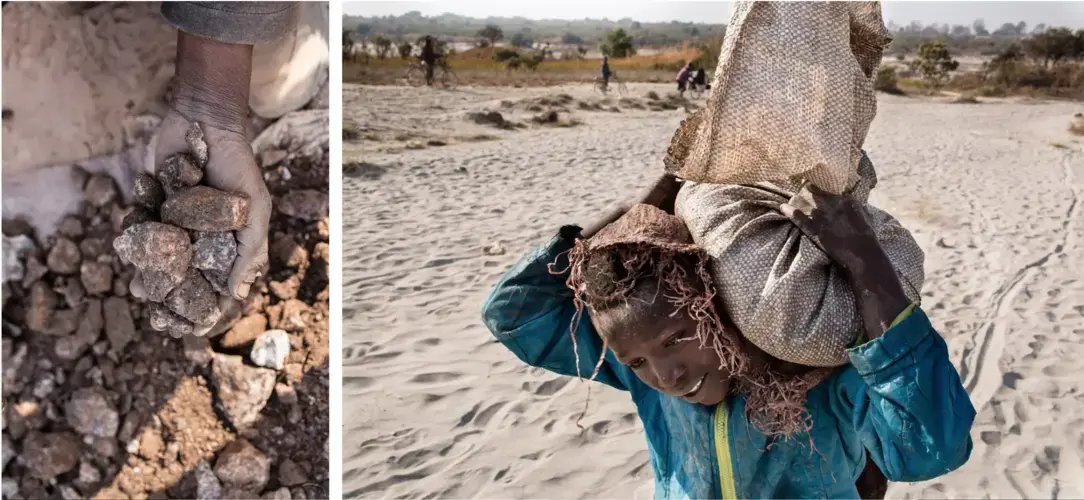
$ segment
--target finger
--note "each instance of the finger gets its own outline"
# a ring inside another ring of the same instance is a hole
[[[253,283],[266,272],[268,265],[268,246],[266,225],[258,224],[249,227],[237,233],[238,245],[238,257],[231,272],[228,282],[229,289],[236,300],[243,300],[248,297]]]
[[[817,233],[814,225],[812,221],[807,215],[791,204],[785,203],[780,205],[780,212],[799,228],[804,233],[808,235],[816,235]]]
[[[153,174],[156,170],[156,166],[164,162],[168,156],[189,151],[184,136],[190,125],[187,119],[176,112],[169,112],[165,117],[149,143],[147,152],[144,159],[146,172]]]
[[[134,273],[133,277],[129,284],[129,291],[131,295],[141,300],[146,300],[147,293],[143,281],[141,273],[137,270]]]

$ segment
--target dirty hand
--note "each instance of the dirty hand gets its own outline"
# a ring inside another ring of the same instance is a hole
[[[835,195],[827,193],[813,186],[808,186],[780,207],[781,212],[786,216],[823,250],[827,256],[844,269],[855,293],[856,300],[868,339],[875,339],[884,334],[897,316],[910,305],[894,267],[879,242],[875,232],[866,217],[866,210],[863,204],[848,195]]]
[[[210,155],[204,174],[203,183],[219,190],[244,194],[249,198],[250,208],[246,227],[235,233],[238,244],[238,256],[230,273],[228,284],[230,292],[235,299],[242,300],[248,296],[252,283],[265,272],[268,264],[268,234],[271,211],[271,198],[248,141],[243,135],[201,124]],[[160,164],[170,155],[188,151],[185,134],[191,123],[177,111],[171,111],[162,122],[151,146],[149,157],[153,163],[147,167],[153,174],[153,167]]]
[[[201,124],[210,155],[204,170],[203,184],[225,191],[244,194],[250,199],[250,208],[246,227],[236,233],[238,256],[229,274],[228,287],[232,297],[219,297],[219,308],[224,312],[237,308],[237,302],[247,297],[253,284],[266,270],[268,263],[268,233],[271,210],[271,198],[253,155],[250,144],[244,135]],[[168,156],[189,150],[184,136],[191,123],[177,111],[170,111],[162,122],[149,148],[147,169],[152,175],[156,165],[161,165]],[[141,298],[145,297],[141,276],[137,273],[130,286],[133,295]],[[204,335],[217,325],[194,325],[195,335]]]
[[[791,198],[788,203],[781,205],[780,211],[809,237],[836,263],[851,272],[860,271],[871,260],[885,255],[873,229],[866,218],[866,210],[860,202],[848,195],[834,195],[823,191],[815,186],[809,185]]]

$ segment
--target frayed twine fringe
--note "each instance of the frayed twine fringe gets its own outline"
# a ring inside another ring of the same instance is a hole
[[[686,271],[678,261],[678,252],[645,243],[636,243],[593,249],[583,240],[578,240],[573,248],[562,254],[547,268],[552,275],[569,274],[565,284],[572,290],[576,311],[569,326],[577,370],[577,377],[583,381],[576,335],[585,307],[603,307],[620,302],[627,302],[640,281],[646,278],[658,279],[662,282],[663,295],[675,308],[674,316],[685,312],[698,322],[695,337],[700,341],[700,348],[711,348],[720,359],[720,368],[728,372],[736,383],[733,390],[745,396],[747,417],[759,431],[771,438],[788,438],[810,431],[813,424],[805,406],[807,392],[831,373],[829,368],[812,369],[796,375],[784,375],[767,363],[755,366],[735,335],[724,327],[714,303],[715,293],[706,255],[697,255],[696,274],[706,289],[701,291],[689,286]],[[588,267],[591,255],[600,252],[614,251],[627,273],[625,277],[614,282],[602,292],[589,289]],[[604,337],[602,349],[588,381],[594,381],[600,372],[609,344]],[[576,420],[577,427],[583,430],[581,422],[588,411],[592,388],[588,384],[588,393],[583,410]],[[567,254],[568,264],[564,269],[557,269],[557,261]]]

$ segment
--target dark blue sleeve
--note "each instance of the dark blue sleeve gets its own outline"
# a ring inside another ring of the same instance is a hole
[[[603,342],[594,329],[585,309],[575,332],[576,344],[574,348],[570,332],[576,309],[572,293],[565,284],[567,273],[554,275],[549,272],[549,264],[553,263],[556,270],[567,269],[567,251],[571,249],[578,229],[570,226],[565,228],[545,245],[528,253],[506,272],[492,290],[483,307],[483,321],[492,334],[520,359],[529,365],[546,369],[562,375],[577,376],[577,362],[583,378],[590,377],[599,358]],[[609,350],[596,380],[625,391],[640,383],[631,370],[616,362]]]
[[[976,412],[955,368],[950,362],[945,341],[932,326],[924,312],[916,306],[909,316],[888,330],[882,337],[849,350],[851,365],[834,378],[833,409],[840,419],[851,421],[870,455],[890,481],[913,482],[933,479],[957,469],[969,459],[973,445],[970,433]]]

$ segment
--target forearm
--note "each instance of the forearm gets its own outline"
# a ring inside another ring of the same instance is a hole
[[[891,481],[915,481],[932,479],[957,468],[967,461],[972,447],[970,432],[975,416],[975,410],[955,368],[949,360],[947,346],[921,309],[917,307],[909,316],[896,325],[882,338],[851,349],[849,353],[853,368],[843,371],[838,380],[841,397],[841,407],[849,409],[840,415],[856,425],[866,447]]]
[[[188,119],[244,135],[249,106],[249,90],[252,71],[252,45],[225,43],[179,31],[178,39],[177,60],[172,106]]]
[[[894,267],[882,249],[878,247],[862,252],[863,258],[858,260],[859,264],[847,269],[848,276],[855,293],[857,304],[861,315],[868,340],[876,339],[883,335],[902,312],[911,305],[896,274]]]

